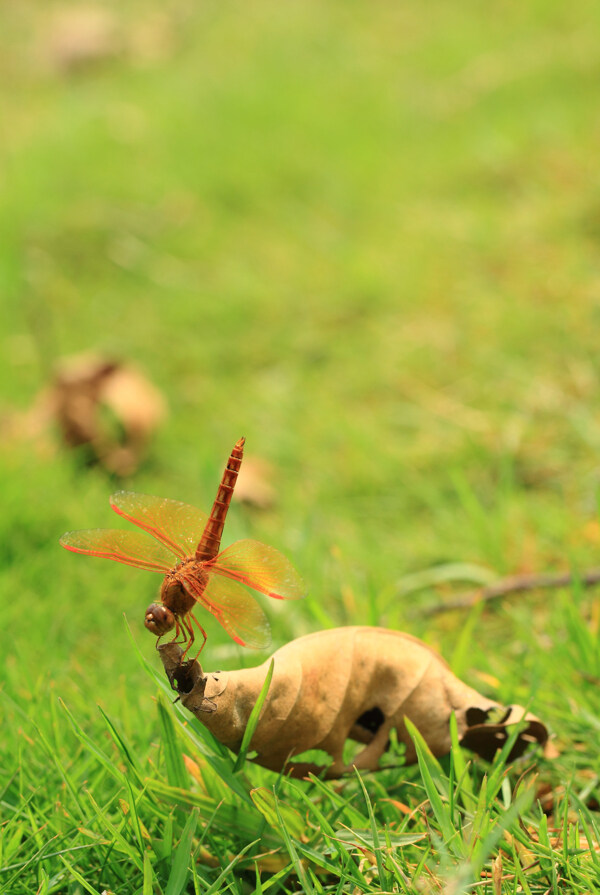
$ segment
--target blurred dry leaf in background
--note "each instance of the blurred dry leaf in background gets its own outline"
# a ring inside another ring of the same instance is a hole
[[[122,44],[114,14],[102,5],[82,5],[80,6],[66,6],[55,11],[41,40],[40,53],[45,62],[52,68],[67,73],[76,71],[118,56],[122,49]]]
[[[274,473],[272,466],[266,461],[259,458],[250,457],[245,459],[238,475],[234,497],[238,502],[244,503],[251,507],[261,510],[271,509],[275,503],[275,489],[272,484]]]
[[[32,438],[37,437],[53,424],[58,425],[64,442],[70,448],[88,447],[91,452],[91,459],[101,463],[108,471],[121,476],[132,474],[137,468],[155,431],[166,417],[166,403],[162,393],[131,365],[94,355],[81,355],[61,361],[57,367],[52,384],[40,392],[31,410],[21,418],[12,421],[12,427],[21,437]]]
[[[170,55],[175,48],[175,23],[172,16],[160,10],[150,11],[142,17],[129,20],[123,15],[100,4],[89,3],[81,5],[73,3],[65,5],[50,11],[47,16],[37,16],[38,33],[36,43],[36,57],[45,68],[67,75],[76,74],[108,61],[123,57],[133,62],[151,64]]]

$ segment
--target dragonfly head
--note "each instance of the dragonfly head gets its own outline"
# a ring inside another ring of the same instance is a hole
[[[173,628],[175,624],[175,617],[172,611],[161,603],[152,603],[145,612],[145,627],[157,636],[162,636]]]

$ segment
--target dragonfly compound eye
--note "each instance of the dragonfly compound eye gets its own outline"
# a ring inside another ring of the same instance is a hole
[[[172,612],[162,604],[158,603],[153,603],[147,609],[145,615],[145,627],[157,636],[161,636],[171,630],[175,624],[175,618]]]

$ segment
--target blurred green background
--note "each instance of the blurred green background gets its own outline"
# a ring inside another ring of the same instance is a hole
[[[278,499],[268,510],[233,507],[224,540],[253,536],[284,550],[308,581],[305,604],[263,605],[272,621],[274,645],[323,625],[369,623],[407,628],[448,652],[465,620],[453,614],[426,621],[415,610],[491,576],[594,566],[600,542],[596,504],[599,469],[598,361],[600,198],[599,8],[592,3],[457,3],[252,2],[58,4],[21,1],[1,9],[0,101],[3,121],[0,220],[0,401],[3,435],[0,449],[2,626],[5,686],[18,701],[51,686],[69,702],[100,702],[117,711],[137,697],[143,714],[152,696],[132,653],[122,620],[125,612],[140,648],[153,659],[153,641],[142,628],[143,612],[160,582],[151,574],[62,552],[57,539],[66,529],[113,526],[107,496],[119,486],[180,499],[209,510],[228,453],[240,434],[247,437],[247,457],[267,462]],[[91,350],[135,363],[163,393],[170,409],[139,471],[121,481],[63,449],[57,430],[32,437],[23,421],[59,358]],[[502,667],[525,654],[531,616],[520,598],[477,621],[477,642],[499,644],[474,658],[480,670],[502,677]],[[220,667],[256,661],[204,617],[210,634],[204,663]],[[443,591],[411,590],[411,574],[455,563],[469,564]],[[523,643],[506,634],[511,612],[522,613]],[[532,596],[527,606],[542,616],[546,597]]]

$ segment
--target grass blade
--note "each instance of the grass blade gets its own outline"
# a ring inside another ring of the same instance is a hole
[[[260,713],[268,692],[271,683],[274,667],[274,659],[271,660],[268,671],[262,686],[261,690],[249,717],[243,737],[239,752],[233,768],[233,773],[237,773],[244,765],[249,746],[259,720]]]
[[[237,854],[234,857],[222,871],[218,878],[214,882],[205,892],[204,895],[214,895],[223,891],[223,885],[227,877],[244,856],[259,840],[256,840],[249,843]]]
[[[172,786],[184,789],[189,786],[190,778],[183,759],[182,752],[180,748],[173,719],[161,697],[158,701],[158,712],[162,735],[165,762],[168,782]]]
[[[416,727],[409,719],[405,718],[405,724],[414,742],[423,783],[432,811],[440,829],[445,845],[453,851],[459,858],[463,852],[456,843],[458,836],[452,820],[450,806],[444,803],[442,796],[447,797],[443,780],[444,776],[441,767],[431,752],[425,741]]]
[[[143,875],[143,882],[142,895],[153,895],[154,874],[152,866],[150,853],[147,850],[144,854]]]
[[[286,826],[279,804],[279,800],[275,798],[275,808],[280,830],[298,878],[302,885],[302,892],[306,895],[314,895],[315,891],[310,880],[307,872],[292,841],[291,837]]]
[[[287,829],[298,839],[304,834],[306,823],[298,811],[289,805],[279,801],[273,792],[265,788],[258,788],[251,791],[252,800],[267,822],[272,827],[277,827],[277,820],[285,819]]]
[[[124,783],[124,778],[123,773],[96,744],[90,736],[84,732],[69,709],[63,701],[59,699],[60,704],[68,718],[74,732],[79,739],[86,748],[111,775],[121,783]]]
[[[183,831],[182,836],[173,856],[173,863],[165,891],[165,895],[182,895],[185,889],[190,872],[189,867],[192,851],[192,842],[199,816],[199,810],[195,807],[191,813],[189,818]]]
[[[62,854],[59,856],[64,865],[73,878],[91,895],[102,895],[99,891],[89,883],[77,869],[65,859]]]
[[[362,790],[369,817],[371,832],[373,840],[373,849],[376,861],[380,886],[384,886],[387,875],[383,863],[381,852],[381,845],[372,804],[359,771],[355,769],[357,779]]]

